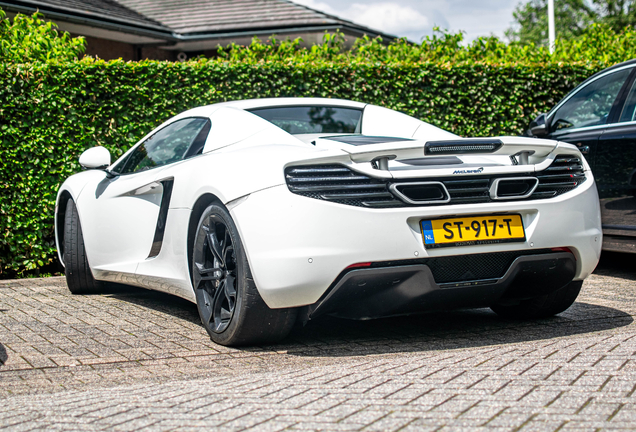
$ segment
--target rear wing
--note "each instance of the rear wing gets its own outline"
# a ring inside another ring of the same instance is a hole
[[[376,178],[430,178],[466,175],[526,174],[546,169],[553,161],[557,155],[568,155],[579,160],[584,170],[588,171],[589,167],[577,148],[571,144],[545,139],[522,137],[505,137],[487,138],[457,138],[441,141],[414,140],[385,142],[374,144],[344,146],[337,149],[325,149],[300,158],[293,157],[285,166],[343,164],[355,171]],[[452,158],[461,160],[448,162]]]
[[[413,159],[425,157],[475,155],[494,155],[515,157],[520,165],[526,165],[541,161],[557,147],[557,141],[523,137],[500,137],[486,139],[476,138],[468,138],[439,141],[429,141],[417,140],[405,142],[373,144],[343,149],[350,157],[352,161],[357,163],[379,161],[382,166],[382,160],[405,159]]]

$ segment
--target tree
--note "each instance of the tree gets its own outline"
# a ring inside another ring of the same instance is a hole
[[[539,46],[548,46],[548,27],[547,0],[531,0],[527,3],[518,5],[513,12],[514,24],[512,28],[506,30],[505,35],[509,40],[526,44],[533,43]],[[596,18],[595,9],[583,0],[555,0],[555,28],[557,38],[566,39],[571,39],[580,35]]]
[[[564,40],[568,40],[581,36],[592,23],[605,24],[617,33],[621,32],[627,27],[635,28],[636,22],[636,9],[635,0],[554,0],[555,12],[555,22],[556,38]],[[508,40],[519,42],[523,44],[533,43],[539,46],[548,46],[548,31],[547,0],[531,0],[524,4],[520,3],[513,12],[514,24],[505,33]]]
[[[70,61],[78,58],[85,52],[85,41],[83,37],[72,38],[67,32],[58,32],[56,24],[44,20],[44,16],[36,11],[31,17],[17,13],[12,22],[7,18],[5,13],[0,8],[0,61],[19,63],[38,61]]]
[[[603,1],[595,1],[601,18],[601,22],[606,23],[616,31],[620,31],[629,26],[633,28],[636,24],[636,6],[633,0],[607,0]]]

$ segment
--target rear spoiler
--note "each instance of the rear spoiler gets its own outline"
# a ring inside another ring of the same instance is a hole
[[[379,161],[382,165],[382,160],[391,160],[412,159],[425,157],[473,155],[501,155],[518,157],[520,164],[528,164],[530,155],[535,158],[542,159],[549,155],[557,146],[557,141],[523,137],[499,137],[486,139],[476,138],[468,138],[437,141],[431,141],[415,140],[406,142],[399,140],[399,147],[395,142],[391,143],[372,144],[344,149],[354,163]]]

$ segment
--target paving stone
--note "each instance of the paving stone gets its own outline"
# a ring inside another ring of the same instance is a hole
[[[633,430],[636,417],[636,274],[631,257],[610,253],[587,281],[576,304],[558,317],[530,322],[504,321],[486,309],[366,321],[348,321],[327,317],[296,330],[280,345],[236,349],[218,346],[211,342],[200,324],[195,304],[165,294],[129,287],[111,287],[103,295],[77,296],[69,294],[63,278],[31,279],[0,282],[0,430],[89,430],[148,431],[213,429],[266,431],[353,430],[376,431],[544,431]]]

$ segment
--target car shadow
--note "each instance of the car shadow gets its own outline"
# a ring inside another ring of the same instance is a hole
[[[285,349],[292,355],[321,357],[356,356],[394,352],[409,352],[469,348],[544,340],[608,330],[629,325],[634,321],[630,314],[617,309],[586,303],[578,302],[565,312],[557,316],[546,319],[527,321],[516,321],[502,319],[489,309],[477,309],[445,312],[363,321],[356,321],[327,317],[297,329],[281,344],[276,346],[277,350]]]
[[[115,283],[107,283],[103,291],[103,295],[110,296],[119,300],[155,310],[172,316],[201,326],[202,330],[205,331],[199,317],[196,305],[189,301],[171,294]]]
[[[633,265],[636,261],[636,254],[603,251],[599,263],[593,273],[604,276],[611,276],[636,281],[636,266]]]
[[[287,349],[290,354],[302,356],[355,356],[393,352],[424,351],[447,349],[455,349],[545,340],[619,328],[630,324],[635,320],[629,313],[615,308],[582,302],[577,302],[563,313],[551,318],[531,321],[518,321],[501,319],[489,309],[477,309],[443,312],[356,322],[327,316],[315,322],[311,321],[302,329],[296,328],[288,338],[277,349]],[[594,274],[636,281],[636,269],[633,265],[635,256],[631,254],[603,252]]]
[[[489,309],[477,309],[453,311],[359,321],[327,316],[311,321],[305,326],[296,326],[286,339],[277,345],[237,348],[245,352],[260,352],[264,350],[285,351],[290,355],[323,357],[358,356],[396,352],[408,352],[466,348],[544,340],[608,330],[629,325],[633,322],[633,317],[627,313],[617,309],[582,302],[578,302],[565,312],[553,318],[530,321],[516,321],[501,319]],[[197,325],[205,333],[195,304],[169,294],[131,287],[108,287],[105,294],[121,300],[154,310]]]
[[[481,347],[544,340],[590,333],[627,326],[635,320],[630,314],[619,309],[577,301],[573,306],[560,315],[546,319],[527,321],[504,320],[489,309],[461,310],[359,321],[327,316],[311,321],[305,326],[296,326],[288,337],[279,344],[268,346],[237,348],[243,352],[286,351],[290,355],[316,357],[360,356],[396,352],[408,352]],[[206,334],[200,320],[196,305],[184,299],[168,294],[123,285],[109,284],[104,293],[120,300],[155,310],[200,326],[202,334]],[[601,261],[594,273],[632,280],[636,280],[636,269],[632,269],[633,255],[610,253],[604,253]]]

